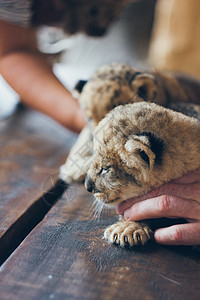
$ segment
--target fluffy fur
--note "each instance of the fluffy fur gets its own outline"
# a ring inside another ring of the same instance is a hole
[[[195,119],[151,103],[139,102],[141,103],[129,104],[124,106],[120,106],[111,111],[99,124],[94,132],[93,149],[93,156],[92,163],[87,174],[86,184],[89,190],[93,192],[95,197],[106,203],[118,203],[131,197],[139,196],[164,183],[177,178],[189,171],[197,169],[200,165],[200,123]]]
[[[94,132],[93,160],[87,175],[85,184],[89,192],[93,193],[96,200],[109,205],[115,205],[129,198],[139,196],[146,193],[162,184],[178,178],[189,171],[194,170],[200,167],[200,123],[195,119],[151,103],[140,102],[117,107],[108,114],[99,124]],[[130,222],[123,220],[115,224],[105,230],[104,237],[110,242],[119,244],[123,246],[127,245],[131,246],[145,243],[151,236],[151,229],[145,224]]]
[[[102,0],[100,4],[98,0],[67,0],[63,1],[62,0],[65,13],[64,16],[64,30],[69,33],[72,34],[79,32],[84,32],[91,36],[102,36],[106,31],[110,24],[120,15],[124,8],[131,0],[121,0],[117,1],[113,0]]]
[[[143,101],[147,101],[154,102],[160,105],[167,107],[173,103],[180,102],[184,103],[189,102],[199,104],[200,86],[200,82],[192,77],[181,74],[170,73],[155,71],[144,71],[132,68],[131,66],[114,63],[112,64],[101,67],[91,78],[85,85],[79,98],[80,103],[88,118],[93,120],[95,126],[110,110],[119,105],[121,105]]]
[[[187,102],[199,103],[200,87],[200,83],[193,78],[178,74],[161,73],[156,71],[152,72],[135,69],[130,66],[121,64],[114,63],[102,67],[94,74],[88,82],[81,82],[77,87],[79,101],[88,119],[88,124],[81,133],[76,143],[70,153],[65,164],[60,168],[60,177],[68,183],[77,182],[83,182],[91,162],[92,150],[92,133],[95,126],[104,118],[106,114],[116,106],[145,101],[154,102],[158,104],[171,107],[175,110],[182,111],[187,114],[197,117],[200,116],[200,110],[198,106],[186,103]]]
[[[33,15],[32,16],[32,25],[44,25],[56,23],[59,23],[63,28],[66,33],[72,34],[81,33],[79,32],[85,33],[90,36],[101,36],[105,33],[109,26],[122,12],[124,8],[128,3],[132,2],[132,0],[104,0],[100,2],[96,0],[34,0],[32,8]]]
[[[60,177],[67,182],[79,182],[84,180],[87,172],[85,183],[88,191],[92,192],[99,203],[110,205],[115,205],[131,197],[139,196],[164,183],[181,176],[187,172],[200,167],[200,123],[195,119],[163,107],[166,106],[181,110],[190,115],[199,116],[200,111],[198,106],[182,104],[190,100],[195,103],[199,102],[200,88],[200,83],[192,78],[179,75],[156,72],[144,72],[135,70],[129,66],[118,64],[101,67],[85,85],[80,93],[79,100],[87,116],[89,121],[72,150],[66,162],[61,168]],[[148,225],[121,220],[105,230],[104,237],[110,242],[120,244],[121,246],[143,244],[151,237],[151,231]],[[157,104],[149,103],[156,102]]]

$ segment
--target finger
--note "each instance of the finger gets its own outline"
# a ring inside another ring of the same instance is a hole
[[[196,223],[192,223],[175,225],[169,227],[156,230],[156,231],[154,235],[155,240],[160,244],[171,245],[200,245],[200,222]]]
[[[116,211],[117,213],[122,215],[126,209],[127,209],[137,202],[142,201],[153,197],[150,197],[150,193],[149,193],[147,194],[146,194],[142,196],[131,198],[128,199],[122,202],[118,205],[117,204]]]
[[[136,221],[145,219],[156,218],[166,217],[171,218],[187,218],[195,220],[200,220],[200,203],[193,200],[189,200],[182,198],[178,198],[170,196],[162,196],[150,199],[139,202],[136,203],[124,212],[124,219],[132,221],[132,220]]]
[[[145,195],[139,197],[131,198],[125,201],[124,201],[117,206],[116,210],[118,214],[123,214],[125,210],[132,206],[132,205],[136,203],[144,200],[153,198],[158,197],[162,195],[168,195],[180,198],[191,199],[195,200],[200,202],[200,183],[188,184],[179,184],[171,182],[163,185],[155,189],[154,189]]]
[[[172,181],[174,183],[184,183],[188,184],[192,183],[196,183],[200,182],[200,169],[197,169],[197,170],[189,172],[183,176],[177,179]]]
[[[141,196],[130,198],[120,203],[116,208],[116,212],[119,214],[123,214],[125,210],[129,208],[136,203],[142,201],[153,198],[157,197],[163,194],[162,191],[162,187],[164,186],[160,186],[160,187],[154,189],[149,192],[148,193]]]
[[[161,186],[158,190],[158,196],[163,195],[169,195],[182,198],[188,199],[192,199],[198,201],[200,201],[200,183],[183,184],[169,183]]]

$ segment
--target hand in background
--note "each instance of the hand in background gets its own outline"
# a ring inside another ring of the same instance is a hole
[[[27,105],[49,116],[67,128],[79,133],[86,123],[84,115],[76,99],[73,98],[71,94],[54,75],[51,64],[46,59],[37,49],[36,30],[31,28],[19,27],[0,20],[0,73],[8,83],[18,94],[23,102]]]
[[[155,241],[161,244],[172,245],[200,245],[200,169],[198,169],[183,176],[183,177],[161,186],[153,190],[146,195],[130,199],[118,205],[117,209],[117,213],[124,214],[125,219],[136,221],[140,220],[165,217],[166,218],[185,218],[189,223],[170,226],[171,227],[157,229],[154,234]]]

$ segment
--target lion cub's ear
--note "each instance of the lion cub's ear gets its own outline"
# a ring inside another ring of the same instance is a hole
[[[87,81],[88,80],[79,80],[76,84],[72,92],[73,97],[75,98],[79,98],[80,95],[82,91],[84,86],[86,85]]]
[[[164,145],[162,140],[154,136],[152,133],[148,132],[144,132],[139,134],[130,136],[126,142],[124,146],[125,153],[121,153],[121,157],[123,161],[127,164],[127,166],[131,168],[136,167],[142,166],[145,167],[149,167],[151,170],[155,164],[161,164],[162,160],[163,148]]]
[[[139,73],[139,72],[135,74],[134,75],[130,81],[130,85],[135,93],[141,98],[146,101],[155,101],[157,94],[157,88],[156,79],[153,75],[146,73]]]
[[[140,136],[134,135],[129,138],[129,140],[125,143],[124,147],[128,155],[127,156],[127,164],[130,168],[135,166],[135,164],[142,163],[142,165],[146,165],[151,168],[153,167],[155,159],[155,155],[150,148],[148,137],[144,136]]]

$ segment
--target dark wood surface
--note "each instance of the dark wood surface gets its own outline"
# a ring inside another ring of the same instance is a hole
[[[130,250],[107,244],[102,238],[103,229],[116,218],[115,214],[104,214],[99,221],[91,220],[91,211],[92,199],[82,186],[71,186],[39,225],[34,229],[2,267],[0,290],[1,299],[12,299],[14,294],[16,299],[199,299],[200,291],[199,281],[200,275],[200,261],[198,252],[189,247],[165,247],[150,243],[144,247],[140,247]]]
[[[107,244],[102,238],[104,228],[116,220],[117,216],[114,211],[104,212],[99,220],[93,220],[91,207],[93,202],[90,194],[80,185],[71,186],[60,196],[64,189],[53,190],[50,194],[52,199],[44,198],[43,193],[52,188],[57,179],[58,167],[63,161],[76,137],[37,113],[28,111],[21,111],[11,118],[1,123],[1,220],[1,243],[0,251],[2,262],[6,257],[5,253],[9,256],[0,269],[0,299],[143,299],[199,299],[200,295],[200,257],[198,251],[189,247],[170,247],[160,246],[152,242],[143,247],[137,247],[131,250]],[[45,218],[41,221],[45,214]]]
[[[42,218],[43,214],[51,208],[51,203],[41,201],[44,193],[53,187],[58,178],[59,167],[64,161],[70,148],[75,140],[75,136],[46,117],[38,113],[23,109],[19,109],[13,116],[5,120],[0,120],[0,255],[0,263],[10,254],[31,229]]]
[[[141,299],[149,300],[159,299],[164,300],[185,299],[195,300],[200,299],[200,253],[191,247],[171,247],[161,246],[151,242],[144,247],[137,247],[131,250],[110,245],[102,239],[103,229],[117,219],[115,212],[104,213],[99,220],[93,220],[91,211],[92,201],[91,195],[81,186],[77,185],[71,186],[62,194],[65,188],[62,184],[57,183],[59,166],[63,163],[76,137],[41,114],[27,110],[20,110],[10,118],[0,122],[0,265],[0,300],[18,299],[23,300],[32,299],[36,300],[59,299],[86,300]],[[119,53],[121,62],[129,62],[129,53],[131,57],[136,53],[145,56],[148,41],[142,37],[149,24],[143,16],[147,16],[151,23],[152,11],[146,6],[147,2],[152,6],[153,1],[138,1],[138,5],[143,2],[142,6],[132,10],[123,18],[129,22],[123,28],[120,44],[131,42],[129,52],[121,53],[119,47],[115,47]],[[75,60],[74,66],[81,65],[77,58],[86,55],[87,65],[92,56],[90,51],[77,47],[81,55],[72,49]],[[96,62],[97,57],[104,57],[100,51],[100,47],[94,41],[94,46],[96,54],[92,63]],[[113,43],[113,39],[107,37],[108,44]],[[70,64],[74,59],[69,54]],[[99,64],[107,62],[107,57]],[[109,51],[112,59],[113,52]],[[136,65],[141,62],[138,58]],[[138,37],[136,42],[134,36]]]

